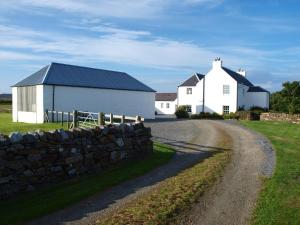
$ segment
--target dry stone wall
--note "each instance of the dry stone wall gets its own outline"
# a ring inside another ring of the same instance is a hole
[[[123,160],[132,158],[145,156],[153,151],[153,143],[151,139],[151,129],[144,127],[143,123],[135,123],[133,124],[125,124],[100,127],[90,130],[86,130],[76,129],[68,131],[62,130],[57,130],[49,132],[39,131],[22,134],[17,132],[13,133],[8,136],[0,134],[0,199],[8,198],[20,192],[35,190],[39,186],[60,181],[85,174],[91,174],[109,167],[111,165]]]
[[[282,121],[294,123],[300,124],[300,114],[296,114],[292,115],[283,113],[262,113],[260,116],[260,120],[267,121]]]

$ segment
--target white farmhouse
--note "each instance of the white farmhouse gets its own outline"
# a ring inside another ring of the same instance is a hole
[[[204,94],[204,112],[216,112],[220,114],[225,114],[231,112],[236,112],[240,108],[249,109],[254,106],[269,109],[269,97],[270,95],[268,91],[258,86],[254,86],[246,77],[246,72],[240,69],[236,72],[233,71],[225,67],[223,67],[221,58],[218,58],[213,61],[212,68],[206,75],[204,78],[205,87]]]
[[[156,114],[174,114],[177,106],[177,93],[156,93],[155,96],[155,110]]]
[[[103,112],[121,115],[122,114],[133,116],[139,115],[147,119],[153,119],[155,116],[155,91],[149,87],[127,74],[122,72],[111,71],[70,65],[55,63],[51,63],[25,79],[16,84],[12,87],[13,101],[13,122],[43,123],[45,110],[70,112],[76,110],[95,112]]]
[[[235,72],[223,66],[220,58],[218,58],[213,61],[212,69],[205,75],[200,74],[198,73],[194,74],[180,85],[178,86],[177,93],[177,106],[185,105],[188,107],[188,111],[193,114],[197,114],[201,112],[215,112],[219,114],[226,114],[230,112],[235,112],[240,108],[248,109],[253,106],[257,106],[268,109],[269,107],[269,92],[266,90],[258,86],[254,86],[246,77],[246,72],[241,69]],[[160,102],[156,100],[156,109]],[[165,112],[161,110],[161,114]]]

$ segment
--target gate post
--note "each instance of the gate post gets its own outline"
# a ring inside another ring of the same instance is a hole
[[[103,125],[104,127],[105,123],[105,117],[103,112],[99,112],[98,115],[98,122],[99,126]]]
[[[77,110],[74,110],[73,113],[73,124],[74,128],[77,128],[78,126]]]
[[[110,122],[112,125],[113,121],[113,115],[114,114],[110,113]]]

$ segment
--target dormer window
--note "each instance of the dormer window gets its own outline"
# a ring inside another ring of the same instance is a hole
[[[187,88],[187,95],[192,95],[192,88]]]
[[[223,95],[227,95],[230,94],[230,86],[228,85],[223,85]]]

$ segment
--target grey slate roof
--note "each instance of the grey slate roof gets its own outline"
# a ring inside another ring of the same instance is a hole
[[[155,96],[155,101],[172,101],[176,100],[177,96],[177,93],[156,93]]]
[[[14,85],[13,87],[38,85],[42,84],[46,85],[69,86],[78,87],[97,88],[106,89],[129,90],[135,91],[156,92],[154,90],[126,73],[85,67],[71,65],[56,63],[51,63],[50,65],[46,66],[40,70],[21,81]]]
[[[239,83],[242,84],[243,84],[250,87],[251,86],[253,86],[253,84],[247,79],[243,76],[239,74],[238,73],[231,70],[225,67],[222,67],[223,70],[228,74],[235,80]]]
[[[178,86],[196,86],[196,85],[199,81],[205,77],[206,76],[201,74],[197,73],[193,75],[185,81],[180,85]]]
[[[251,86],[250,88],[249,86],[248,92],[268,92],[268,93],[270,92],[265,89],[259,86]]]

